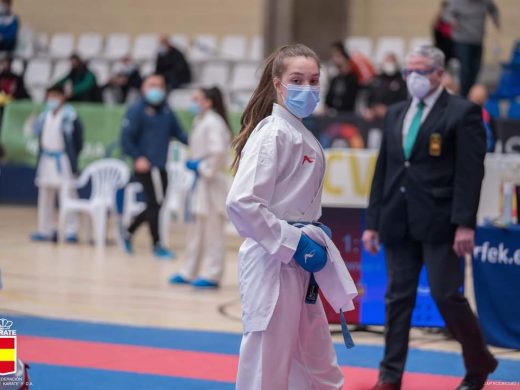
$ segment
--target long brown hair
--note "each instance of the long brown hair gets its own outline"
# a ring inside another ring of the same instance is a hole
[[[220,115],[226,124],[229,131],[232,132],[231,128],[227,113],[223,96],[221,91],[217,86],[209,88],[202,88],[200,89],[205,98],[211,101],[212,108],[216,113]]]
[[[239,135],[233,140],[233,145],[236,155],[231,168],[236,171],[239,165],[242,151],[250,135],[259,122],[271,114],[273,105],[276,101],[276,92],[273,82],[273,78],[281,78],[285,68],[285,59],[292,57],[302,56],[314,59],[319,67],[320,63],[319,58],[313,50],[302,44],[293,44],[280,47],[266,59],[263,71],[259,83],[245,109],[241,118],[241,129]]]

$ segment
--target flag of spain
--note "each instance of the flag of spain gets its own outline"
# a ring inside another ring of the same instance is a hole
[[[0,336],[0,375],[12,374],[16,372],[16,336]]]

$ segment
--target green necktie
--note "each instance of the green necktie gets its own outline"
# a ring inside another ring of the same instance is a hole
[[[404,151],[405,159],[407,160],[410,158],[411,152],[418,134],[420,128],[422,116],[423,115],[424,103],[421,99],[417,106],[417,110],[413,118],[407,133],[404,144]]]

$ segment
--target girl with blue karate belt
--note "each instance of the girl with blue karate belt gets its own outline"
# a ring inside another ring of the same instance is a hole
[[[234,164],[236,175],[227,200],[228,215],[240,234],[246,239],[239,251],[239,279],[244,330],[240,351],[237,384],[237,390],[274,389],[340,389],[343,384],[343,376],[337,362],[324,309],[319,297],[314,304],[307,304],[306,299],[311,273],[320,271],[327,263],[327,253],[323,247],[303,233],[297,222],[316,222],[321,215],[321,196],[325,167],[323,150],[317,140],[303,124],[302,119],[312,114],[319,101],[320,91],[320,63],[315,53],[303,44],[282,46],[267,59],[260,82],[242,116],[240,135],[235,140],[234,145],[237,155]]]
[[[56,203],[61,187],[73,179],[78,172],[78,157],[83,147],[83,126],[74,108],[66,102],[64,90],[60,87],[52,87],[47,90],[47,97],[44,111],[38,116],[33,125],[33,130],[38,140],[38,156],[36,174],[36,184],[38,188],[38,231],[30,236],[33,241],[57,241],[55,214]],[[77,243],[78,214],[71,214],[66,221],[66,234],[65,241]],[[77,190],[71,187],[66,191],[69,191],[69,197],[77,197]]]

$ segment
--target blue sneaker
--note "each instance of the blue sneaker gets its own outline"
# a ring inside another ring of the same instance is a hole
[[[214,281],[208,280],[203,278],[199,278],[192,282],[192,286],[195,288],[200,289],[214,289],[219,288],[219,283]]]
[[[67,234],[65,240],[68,243],[77,244],[79,242],[77,234],[73,233],[71,234]]]
[[[153,252],[154,256],[160,259],[171,260],[173,260],[175,257],[174,253],[165,248],[161,245],[157,243],[154,247]]]
[[[179,274],[175,274],[169,279],[169,283],[172,284],[176,284],[180,285],[185,284],[190,284],[190,281]]]
[[[57,242],[57,233],[52,233],[51,235],[47,235],[42,233],[37,232],[30,235],[30,239],[31,241],[40,242]]]
[[[126,253],[130,255],[134,253],[133,248],[133,246],[131,240],[132,237],[130,233],[120,224],[119,226],[119,230],[121,241],[123,245],[123,248]]]

